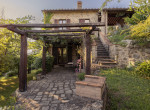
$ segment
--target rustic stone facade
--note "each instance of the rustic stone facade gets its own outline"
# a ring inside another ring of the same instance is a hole
[[[116,60],[118,64],[119,67],[124,67],[128,66],[129,67],[134,66],[136,62],[142,62],[142,61],[150,59],[150,48],[144,48],[136,46],[124,47],[122,47],[118,45],[111,45],[109,49],[111,50],[109,50],[110,54],[110,57]]]
[[[97,23],[98,21],[98,15],[97,17],[98,12],[96,11],[61,11],[53,13],[53,15],[50,21],[51,23],[55,23],[55,19],[70,19],[70,23],[79,23],[79,19],[90,19],[90,22],[93,23]]]
[[[70,21],[70,23],[79,23],[79,20],[82,19],[89,19],[90,21],[90,23],[97,23],[98,21],[98,11],[96,10],[87,10],[89,11],[82,10],[84,11],[80,10],[82,11],[75,10],[77,11],[73,10],[75,11],[59,11],[53,12],[53,15],[50,21],[53,25],[54,24],[56,19],[59,20],[65,19],[69,19]],[[96,51],[97,46],[96,45],[92,45],[92,53],[91,51],[92,57],[92,61],[94,62],[97,56],[97,49]],[[73,56],[73,61],[75,64],[77,57],[75,55],[75,51],[73,51],[72,56],[73,54],[72,58]],[[85,53],[84,49],[85,51],[85,47],[86,46],[82,45],[83,49],[83,54],[84,62],[85,60],[84,55],[85,57]],[[98,32],[95,32],[95,36],[97,37],[98,36]]]

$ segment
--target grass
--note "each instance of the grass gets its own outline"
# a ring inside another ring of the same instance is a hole
[[[101,76],[105,76],[107,79],[106,84],[107,82],[108,90],[108,97],[109,97],[108,101],[107,110],[150,110],[150,81],[149,79],[145,79],[141,77],[137,76],[133,73],[135,73],[134,71],[130,71],[118,69],[112,69],[110,70],[103,70]]]
[[[13,95],[13,94],[18,87],[19,83],[18,78],[17,76],[12,76],[14,77],[7,77],[9,78],[3,77],[1,77],[0,80],[0,107],[9,106],[13,106],[16,101],[16,99]],[[28,74],[27,79],[28,77],[28,81],[32,80],[35,75],[39,73],[40,71],[41,73],[41,69],[37,69],[39,70],[32,70],[31,74]]]

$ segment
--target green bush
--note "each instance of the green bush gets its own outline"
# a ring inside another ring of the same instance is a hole
[[[17,70],[12,70],[14,71],[10,71],[6,73],[6,77],[10,77],[15,76],[19,73],[18,72]]]
[[[3,75],[0,71],[0,77],[3,76]]]
[[[37,57],[36,57],[33,55],[28,55],[28,65],[27,63],[28,69],[28,73],[31,73],[31,70],[34,69],[35,69],[32,65],[34,61]]]
[[[50,72],[52,70],[54,58],[53,57],[47,56],[46,59],[46,72]],[[34,62],[33,63],[32,67],[36,69],[38,69],[42,67],[42,58],[38,58],[40,57],[36,58]]]
[[[140,64],[139,65],[138,67],[137,65],[136,72],[136,73],[142,76],[146,77],[150,77],[150,60],[146,60],[148,61],[145,61]]]
[[[121,41],[126,39],[126,35],[127,37],[129,35],[129,31],[128,27],[121,28],[117,29],[113,29],[113,26],[112,29],[110,27],[109,31],[110,29],[110,33],[108,35],[108,39],[114,44],[119,44],[123,46],[126,45],[122,42]]]
[[[85,73],[79,73],[78,75],[78,79],[81,81],[85,79]]]

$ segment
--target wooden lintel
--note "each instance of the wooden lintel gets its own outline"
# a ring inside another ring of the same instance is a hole
[[[86,32],[86,30],[78,29],[68,29],[66,30],[25,30],[25,32],[30,33],[58,33],[71,32]],[[96,30],[92,30],[95,31],[99,31],[99,28],[94,29]]]
[[[83,37],[77,36],[79,37],[75,36],[77,37],[59,37],[59,39],[81,39]],[[44,40],[49,41],[53,40],[53,37],[51,37]]]
[[[6,27],[10,26],[21,27],[36,28],[52,28],[67,27],[85,27],[100,26],[105,26],[105,23],[99,22],[97,23],[80,23],[66,24],[14,24],[0,25],[0,27]]]
[[[26,34],[24,31],[17,28],[13,26],[7,26],[7,29],[18,34],[22,35]]]
[[[83,33],[70,33],[66,34],[31,34],[31,36],[43,36],[52,37],[56,37],[54,36],[58,37],[61,36],[59,37],[64,36],[82,36],[86,34]]]

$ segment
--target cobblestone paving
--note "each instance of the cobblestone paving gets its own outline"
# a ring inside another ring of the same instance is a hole
[[[101,101],[95,101],[91,99],[86,98],[82,98],[78,96],[75,95],[75,84],[76,78],[74,73],[73,70],[69,69],[61,68],[55,68],[51,73],[47,74],[45,78],[38,81],[30,81],[28,85],[28,91],[23,93],[22,92],[20,96],[18,96],[18,100],[17,105],[21,105],[22,107],[23,108],[29,110],[100,110],[102,103]],[[99,106],[94,109],[90,109],[91,105],[96,106],[93,104],[97,104]]]

